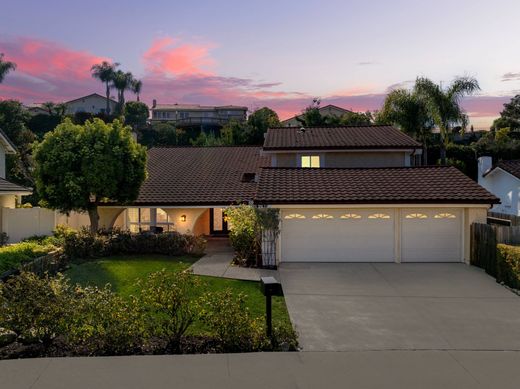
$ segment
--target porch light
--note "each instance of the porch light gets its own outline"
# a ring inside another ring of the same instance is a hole
[[[180,218],[181,222],[186,222],[187,218],[185,214],[181,215]]]

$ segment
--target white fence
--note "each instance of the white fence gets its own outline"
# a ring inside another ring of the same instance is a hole
[[[68,225],[72,228],[77,229],[89,225],[89,220],[88,215],[79,213],[72,213],[68,216],[49,209],[36,207],[34,208],[1,208],[2,215],[1,219],[2,231],[8,235],[9,239],[9,243],[15,243],[30,236],[37,235],[51,235],[56,226],[60,224]]]

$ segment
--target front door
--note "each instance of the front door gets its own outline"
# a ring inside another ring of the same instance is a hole
[[[227,235],[229,231],[228,232],[228,227],[227,222],[225,219],[225,210],[222,208],[210,208],[210,231],[211,235]]]

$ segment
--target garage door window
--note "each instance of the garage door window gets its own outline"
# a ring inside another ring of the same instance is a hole
[[[450,213],[439,213],[434,216],[435,219],[453,219],[457,217],[454,214]]]
[[[383,213],[375,213],[368,216],[368,219],[390,219],[390,215]]]
[[[429,217],[425,214],[421,213],[410,213],[412,214],[408,214],[404,217],[407,219],[425,219]]]
[[[284,217],[286,219],[305,219],[305,216],[301,214],[295,213],[291,214],[289,214]]]
[[[353,213],[347,213],[340,216],[340,219],[361,219],[361,215]]]
[[[312,219],[333,219],[333,216],[328,214],[321,213],[312,216]]]

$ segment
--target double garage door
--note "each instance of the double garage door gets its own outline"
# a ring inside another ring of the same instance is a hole
[[[394,262],[399,255],[402,262],[460,262],[462,258],[462,214],[460,209],[437,208],[433,209],[417,209],[287,209],[282,211],[281,248],[281,262]]]

